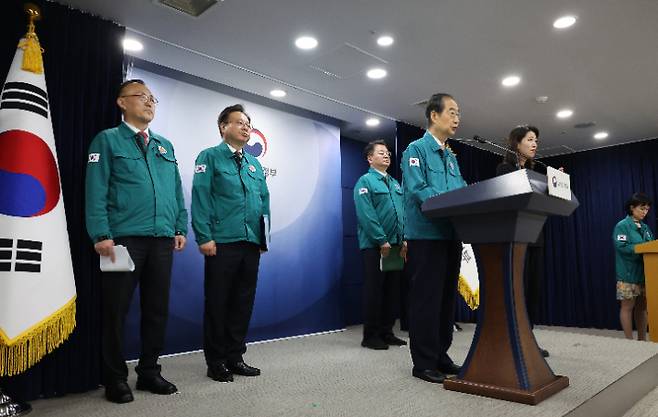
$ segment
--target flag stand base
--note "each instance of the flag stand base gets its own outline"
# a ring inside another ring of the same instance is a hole
[[[32,407],[28,403],[20,402],[15,402],[0,389],[0,417],[9,417],[22,416],[27,414],[32,411]]]

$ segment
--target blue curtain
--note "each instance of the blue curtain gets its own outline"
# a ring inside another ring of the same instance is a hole
[[[44,52],[44,63],[69,234],[77,292],[77,327],[66,342],[25,373],[11,378],[0,379],[0,386],[15,399],[30,400],[41,397],[51,397],[73,392],[81,392],[98,387],[100,380],[100,280],[98,269],[98,261],[86,232],[84,221],[84,175],[87,158],[87,148],[94,135],[101,130],[119,124],[120,115],[115,104],[116,90],[122,80],[123,54],[121,43],[125,29],[115,24],[52,2],[37,2],[41,7],[43,19],[37,23],[37,32]],[[26,33],[27,21],[22,5],[23,1],[3,2],[0,23],[4,34],[0,40],[0,72],[4,80],[14,56],[19,39]]]
[[[341,278],[341,291],[343,322],[347,325],[362,323],[362,298],[363,276],[363,262],[358,245],[357,232],[357,222],[353,194],[353,189],[356,182],[368,169],[368,164],[363,155],[363,150],[367,143],[358,141],[342,136],[340,140],[341,160],[342,213],[343,219],[343,264]]]
[[[540,313],[537,324],[615,329],[619,329],[618,311],[619,307],[615,297],[614,249],[612,243],[612,231],[615,224],[625,216],[624,204],[634,192],[646,192],[655,202],[658,192],[658,139],[546,158],[544,162],[555,167],[563,167],[571,177],[572,188],[580,202],[580,207],[568,218],[555,217],[549,218],[545,227],[545,278],[542,284]],[[494,177],[496,165],[502,160],[500,156],[460,143],[449,144],[456,153],[463,176],[470,183]],[[410,142],[422,136],[424,130],[398,122],[398,148],[400,156]],[[458,321],[474,321],[475,316],[459,298],[456,316]],[[645,220],[652,230],[656,232],[656,216],[653,208]]]
[[[568,218],[552,217],[546,223],[546,255],[545,259],[546,275],[543,285],[543,299],[539,323],[554,325],[619,329],[618,311],[620,307],[615,299],[615,276],[612,231],[616,223],[625,216],[624,204],[634,192],[645,192],[653,199],[654,205],[644,221],[656,232],[655,200],[658,195],[658,139],[548,158],[543,161],[554,167],[563,167],[570,176],[572,189],[580,201],[580,207]]]

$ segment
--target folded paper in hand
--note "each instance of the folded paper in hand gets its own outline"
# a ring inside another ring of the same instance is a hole
[[[133,261],[126,247],[122,245],[114,245],[115,260],[114,264],[109,256],[100,256],[100,270],[104,272],[131,272],[135,270],[135,266]]]
[[[404,260],[400,254],[401,246],[397,245],[392,245],[387,257],[380,257],[380,270],[384,272],[393,271],[399,271],[403,270],[404,266]]]

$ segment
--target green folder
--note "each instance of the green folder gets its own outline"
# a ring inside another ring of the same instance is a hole
[[[401,271],[404,267],[404,259],[400,255],[401,245],[392,245],[392,246],[387,257],[380,257],[380,270],[384,272],[393,271]]]

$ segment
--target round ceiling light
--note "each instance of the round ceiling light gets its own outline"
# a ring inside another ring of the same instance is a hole
[[[569,109],[563,109],[559,111],[558,111],[556,115],[559,118],[563,119],[571,117],[573,115],[573,111]]]
[[[519,76],[515,75],[512,75],[505,77],[501,82],[502,85],[506,87],[512,87],[517,85],[520,83],[521,79]]]
[[[381,79],[387,76],[387,72],[385,69],[381,68],[373,68],[367,71],[367,76],[372,79]]]
[[[384,36],[380,36],[377,40],[377,44],[380,46],[385,47],[391,46],[394,42],[394,40],[392,36],[388,35],[382,35]]]
[[[557,29],[563,29],[568,28],[572,26],[576,23],[576,18],[577,17],[568,15],[569,16],[563,16],[555,20],[553,24],[553,27]]]
[[[297,48],[304,50],[310,50],[316,48],[318,45],[318,41],[314,37],[308,36],[301,36],[295,40],[295,44]]]
[[[374,118],[368,118],[366,121],[366,125],[370,127],[375,127],[379,125],[380,124],[380,120],[376,118],[372,117]]]
[[[135,39],[129,38],[124,38],[123,43],[123,47],[124,51],[134,52],[138,52],[143,50],[143,45],[142,43]]]

